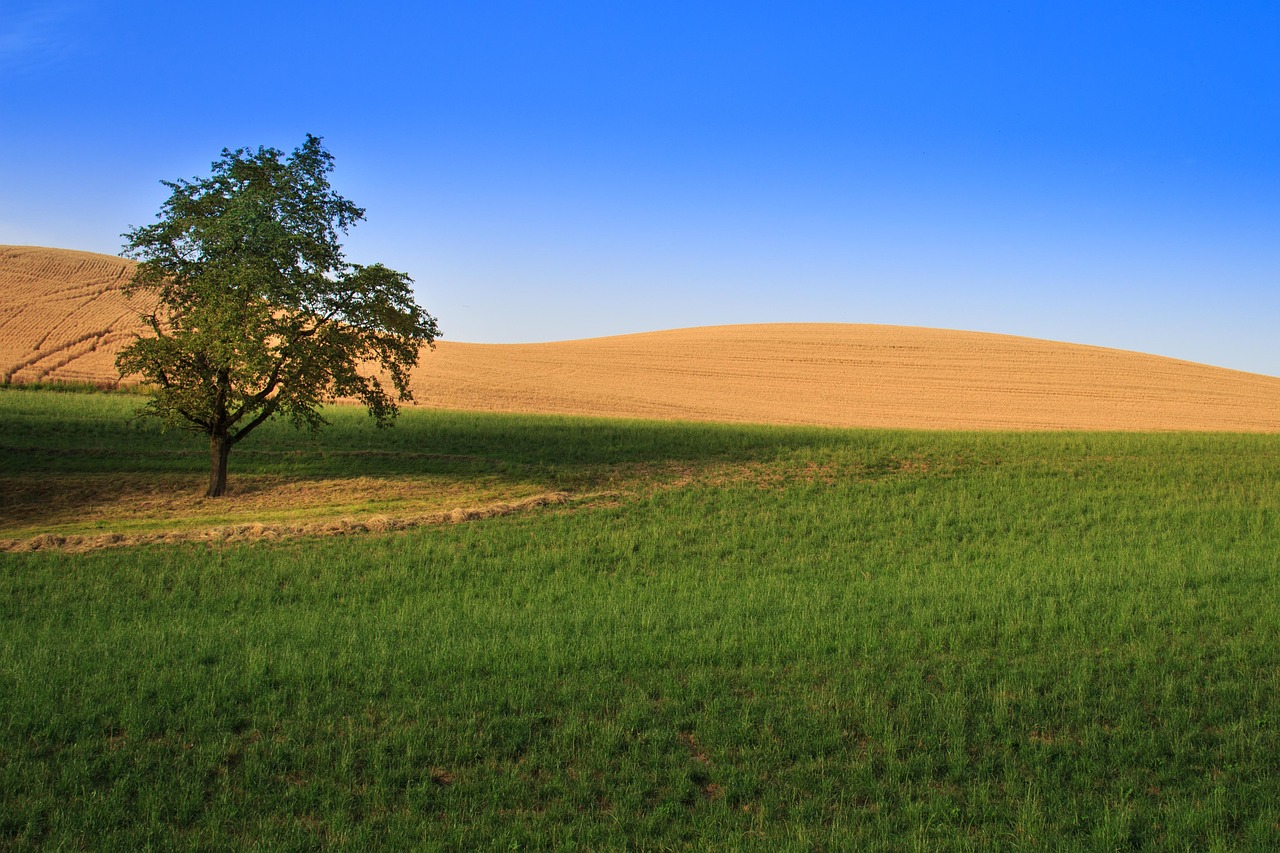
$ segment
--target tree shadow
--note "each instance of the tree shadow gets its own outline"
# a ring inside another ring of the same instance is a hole
[[[458,412],[406,408],[393,427],[379,429],[357,408],[329,410],[330,426],[314,433],[295,430],[288,423],[270,422],[233,450],[230,459],[228,510],[236,507],[237,478],[312,482],[372,479],[420,482],[423,488],[474,486],[476,494],[541,490],[580,493],[651,478],[678,479],[713,466],[767,463],[837,446],[847,451],[856,444],[871,455],[884,451],[888,433],[860,434],[814,427],[787,427]],[[161,429],[154,422],[121,420],[119,407],[80,406],[63,413],[55,409],[34,418],[0,418],[0,487],[0,527],[60,522],[82,510],[87,516],[114,500],[144,508],[152,501],[158,514],[172,511],[173,502],[201,502],[201,482],[209,467],[209,451],[203,436]],[[165,510],[160,494],[170,496]]]
[[[407,411],[393,428],[383,429],[348,423],[307,437],[276,435],[256,446],[235,450],[265,473],[286,464],[335,474],[347,472],[370,476],[389,474],[497,474],[519,472],[522,477],[536,471],[568,472],[620,466],[675,464],[736,463],[769,461],[803,448],[848,444],[848,433],[820,428],[677,422],[633,421],[525,415],[521,416],[429,411]]]

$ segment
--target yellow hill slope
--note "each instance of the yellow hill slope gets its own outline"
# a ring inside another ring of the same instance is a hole
[[[86,252],[30,247],[0,246],[0,379],[1,383],[60,382],[88,382],[110,386],[119,378],[114,366],[115,353],[141,328],[136,312],[124,298],[120,290],[130,277],[134,264],[122,258]]]
[[[443,342],[424,361],[413,388],[420,404],[467,409],[601,414],[633,417],[906,428],[1280,431],[1280,379],[1137,353],[1002,335],[908,327],[835,324],[770,324],[706,327],[549,344],[481,345]]]
[[[456,409],[772,423],[918,428],[1280,431],[1280,379],[1138,353],[1001,335],[908,327],[837,324],[770,324],[708,327],[543,344],[483,345],[443,341],[423,358],[412,385],[419,405]],[[64,250],[0,247],[0,371],[15,382],[68,381],[115,382],[114,353],[138,327],[135,313],[119,295],[132,264],[119,258]]]

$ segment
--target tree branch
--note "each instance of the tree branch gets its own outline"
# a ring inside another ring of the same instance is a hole
[[[229,441],[233,445],[237,443],[269,418],[276,411],[276,405],[274,401],[270,401],[263,408],[251,421],[233,435],[229,437]]]
[[[276,361],[265,385],[261,390],[247,397],[245,401],[227,421],[227,427],[234,426],[248,412],[259,405],[263,404],[279,384],[281,371],[289,359],[287,355],[283,354]],[[284,349],[285,354],[298,342],[314,335],[329,322],[329,318],[324,318],[311,328],[297,330]],[[246,427],[242,432],[246,432],[252,427]]]

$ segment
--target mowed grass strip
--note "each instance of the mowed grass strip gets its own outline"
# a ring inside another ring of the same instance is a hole
[[[385,435],[390,444],[432,438],[440,453],[481,459],[458,477],[510,465],[546,484],[598,485],[615,465],[648,466],[659,483],[606,504],[559,508],[399,534],[258,543],[0,555],[0,842],[15,848],[268,847],[564,848],[881,849],[1271,849],[1280,843],[1280,608],[1276,605],[1280,438],[1261,436],[897,433],[743,428],[421,413]],[[78,427],[49,416],[65,447],[87,446],[115,413],[110,397],[92,398]],[[104,429],[95,471],[129,460],[129,435]],[[376,472],[317,454],[301,473]],[[259,468],[300,464],[271,458],[268,441]]]
[[[517,420],[406,409],[398,427],[380,431],[359,408],[335,406],[326,412],[334,424],[319,435],[299,432],[284,423],[269,423],[231,454],[231,501],[201,499],[207,473],[208,444],[202,437],[133,418],[142,401],[136,396],[3,389],[0,398],[0,539],[22,548],[35,536],[45,540],[197,530],[249,524],[285,526],[350,517],[399,521],[462,508],[478,510],[524,502],[541,495],[584,494],[655,476],[647,457],[667,459],[665,453],[615,462],[599,456],[582,459],[572,436],[595,428],[586,419],[546,418],[537,429],[522,429]],[[612,425],[599,438],[604,448],[617,443]]]

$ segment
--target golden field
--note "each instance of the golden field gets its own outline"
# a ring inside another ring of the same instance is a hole
[[[119,378],[114,366],[115,353],[142,327],[137,318],[137,310],[124,299],[121,290],[131,274],[133,263],[120,258],[87,252],[19,246],[0,246],[0,383],[67,382],[114,384]]]
[[[1280,432],[1280,379],[1139,353],[1003,335],[910,327],[842,324],[763,324],[696,328],[551,343],[486,345],[441,341],[434,351],[425,351],[412,385],[417,404],[451,409],[717,421],[937,429],[1086,430],[1167,430]],[[132,266],[127,260],[84,252],[26,247],[0,247],[0,378],[9,383],[69,381],[114,384],[118,379],[113,363],[115,353],[141,326],[120,292]]]

